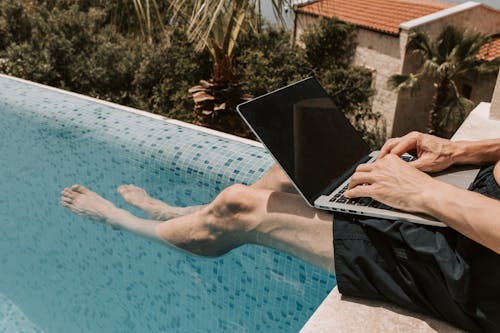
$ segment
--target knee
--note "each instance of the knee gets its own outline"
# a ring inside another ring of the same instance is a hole
[[[226,234],[230,234],[241,241],[252,231],[259,222],[261,218],[260,212],[265,201],[265,195],[260,191],[248,186],[240,185],[232,185],[221,192],[211,204],[207,206],[205,211],[206,215],[205,221],[211,230],[218,231]]]
[[[236,216],[242,213],[249,212],[254,209],[256,205],[254,191],[251,187],[239,184],[237,184],[228,187],[221,192],[212,203],[213,208],[217,213],[222,214],[226,216]]]

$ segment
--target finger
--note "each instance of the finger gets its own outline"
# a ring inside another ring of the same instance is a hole
[[[355,171],[356,172],[369,172],[373,170],[373,163],[369,163],[367,164],[366,163],[358,165]]]
[[[399,156],[411,150],[416,148],[416,139],[412,138],[408,138],[403,140],[402,140],[396,145],[391,149],[390,154],[394,154]]]
[[[347,198],[369,197],[373,196],[372,195],[372,186],[370,185],[366,185],[364,186],[358,186],[349,190],[344,193],[344,196]]]
[[[423,157],[417,159],[407,164],[421,171],[425,171],[424,172],[432,170],[431,169],[431,167],[432,161],[430,157],[421,156]]]
[[[394,146],[396,146],[400,140],[400,138],[392,138],[394,139],[389,139],[383,146],[380,151],[379,156],[378,154],[377,159],[381,159],[382,158],[390,152]]]
[[[372,184],[374,181],[373,175],[371,173],[363,172],[356,172],[351,178],[348,188],[351,189],[359,185],[368,184]]]

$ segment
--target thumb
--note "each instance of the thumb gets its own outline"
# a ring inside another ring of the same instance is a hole
[[[430,158],[428,157],[423,156],[421,157],[408,163],[411,166],[421,171],[430,171],[431,163]]]

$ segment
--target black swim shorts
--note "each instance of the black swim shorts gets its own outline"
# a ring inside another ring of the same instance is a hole
[[[339,292],[344,295],[391,302],[407,309],[431,315],[447,321],[464,330],[475,332],[500,332],[500,255],[471,240],[452,229],[420,225],[407,222],[361,217],[334,213],[334,250],[336,274]],[[482,169],[470,189],[500,200],[500,187],[493,177],[493,165]]]

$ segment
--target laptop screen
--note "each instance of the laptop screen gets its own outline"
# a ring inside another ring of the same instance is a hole
[[[335,107],[328,95],[315,78],[309,78],[260,97],[240,105],[238,110],[260,140],[268,149],[310,204],[330,185],[362,158],[370,152],[369,148],[339,109]]]

